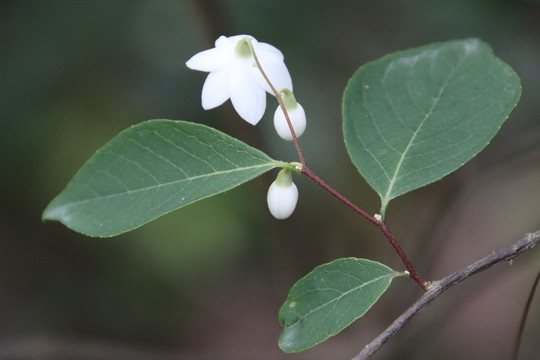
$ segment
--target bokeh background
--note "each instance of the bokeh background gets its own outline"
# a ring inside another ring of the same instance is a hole
[[[242,122],[229,103],[212,111],[202,111],[199,94],[206,75],[188,70],[183,63],[195,53],[211,47],[218,35],[250,34],[281,49],[293,78],[296,96],[308,113],[308,129],[300,140],[311,169],[370,213],[378,210],[378,198],[358,174],[346,155],[341,130],[341,95],[349,77],[361,65],[388,53],[437,41],[480,36],[522,77],[523,99],[490,146],[467,165],[441,181],[395,200],[389,207],[388,220],[402,246],[425,279],[438,279],[540,228],[540,2],[500,0],[318,1],[263,0],[114,0],[10,0],[0,6],[0,359],[349,359],[422,294],[412,281],[398,278],[376,306],[366,316],[326,343],[299,354],[283,354],[276,345],[280,330],[277,313],[292,284],[320,263],[347,256],[366,257],[402,270],[399,258],[376,229],[308,180],[296,177],[301,197],[295,214],[287,221],[276,221],[267,212],[265,197],[274,171],[236,189],[177,211],[125,235],[106,239],[86,238],[57,223],[42,223],[40,216],[47,203],[61,191],[80,166],[102,145],[124,128],[148,119],[163,118],[188,120],[213,126],[267,152],[276,159],[297,161],[293,145],[278,138],[270,122],[275,104],[269,96],[269,109],[258,127]],[[469,280],[446,293],[397,334],[374,359],[509,359],[524,304],[540,265],[540,254],[537,248],[516,259],[511,266],[503,264]],[[540,295],[536,295],[527,325],[521,359],[539,359]]]

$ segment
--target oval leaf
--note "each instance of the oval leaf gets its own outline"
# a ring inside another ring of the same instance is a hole
[[[277,163],[262,152],[240,141],[207,126],[188,122],[167,120],[150,120],[127,129],[116,136],[87,161],[65,188],[48,206],[43,213],[43,219],[57,220],[74,230],[90,236],[113,236],[133,229],[166,213],[207,197],[229,190],[275,167]]]
[[[294,285],[291,289],[287,299],[281,308],[279,314],[280,321],[284,328],[279,340],[279,347],[286,352],[298,352],[312,347],[337,334],[367,312],[376,302],[389,286],[393,277],[405,275],[394,271],[381,263],[364,259],[350,258],[342,258],[317,267]]]
[[[490,46],[476,39],[433,44],[392,54],[361,67],[352,77],[345,91],[343,101],[343,128],[346,147],[353,162],[362,175],[381,198],[381,215],[385,212],[388,202],[398,196],[436,181],[460,167],[472,158],[490,142],[517,103],[521,93],[520,79],[508,65],[494,56]]]

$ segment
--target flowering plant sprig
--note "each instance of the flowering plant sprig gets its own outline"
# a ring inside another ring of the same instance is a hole
[[[254,125],[260,121],[266,109],[266,94],[270,93],[279,104],[273,118],[278,136],[293,142],[300,162],[286,162],[275,160],[263,152],[208,126],[184,121],[150,120],[134,126],[118,134],[86,163],[67,186],[44,210],[43,219],[59,220],[71,228],[89,236],[113,236],[136,228],[162,215],[196,201],[224,192],[275,168],[282,168],[267,192],[267,203],[271,214],[278,219],[287,219],[295,210],[298,199],[298,190],[292,179],[294,173],[302,173],[344,204],[379,228],[397,252],[407,270],[395,271],[383,264],[367,259],[343,258],[318,266],[293,286],[278,315],[284,328],[278,344],[284,352],[297,352],[309,348],[335,335],[364,314],[388,288],[394,278],[409,276],[425,291],[425,295],[354,359],[366,359],[411,317],[449,287],[478,272],[533,246],[540,241],[538,232],[510,247],[437,281],[427,282],[418,274],[393,235],[386,220],[386,209],[392,199],[440,179],[466,163],[488,144],[519,100],[521,88],[519,79],[508,65],[495,57],[489,46],[476,39],[470,39],[433,44],[388,55],[359,68],[350,80],[343,96],[343,133],[348,154],[360,173],[382,199],[379,214],[370,215],[318,177],[307,165],[298,138],[306,129],[306,114],[293,93],[292,81],[281,51],[248,35],[217,38],[214,48],[199,52],[185,63],[189,68],[209,73],[202,90],[201,101],[204,110],[217,107],[229,99],[240,117]]]

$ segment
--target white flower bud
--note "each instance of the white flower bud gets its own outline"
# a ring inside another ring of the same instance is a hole
[[[290,171],[282,168],[275,181],[271,185],[268,191],[267,197],[268,207],[272,215],[277,219],[286,219],[294,212],[298,199],[298,190],[296,186],[292,181],[292,177]]]
[[[297,137],[300,137],[304,133],[306,126],[306,116],[303,107],[298,103],[296,101],[291,91],[287,89],[282,89],[280,93],[283,100],[293,128]],[[289,141],[293,140],[293,137],[284,114],[280,106],[279,105],[274,114],[274,126],[279,136],[284,139]]]

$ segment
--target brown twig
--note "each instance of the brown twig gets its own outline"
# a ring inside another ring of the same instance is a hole
[[[528,315],[536,289],[537,289],[540,279],[540,270],[536,277],[528,297],[521,319],[519,329],[516,338],[515,342],[512,356],[512,360],[517,360],[518,358],[521,345],[521,342],[525,328],[526,321],[528,317]]]
[[[428,291],[401,315],[397,319],[358,354],[351,360],[364,360],[369,358],[379,349],[413,317],[449,288],[474,275],[487,269],[500,262],[512,259],[519,254],[534,247],[540,240],[540,230],[530,234],[514,244],[508,247],[493,253],[474,263],[453,273],[442,279],[431,283]]]

